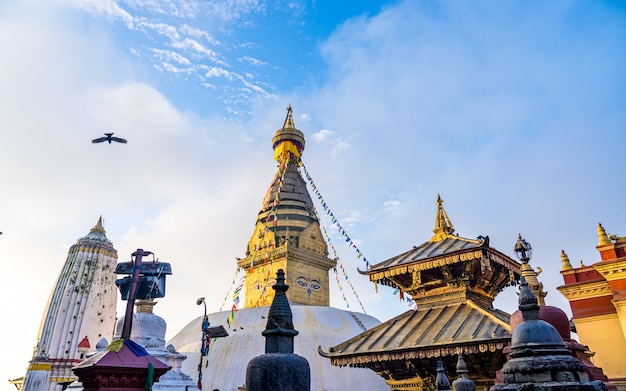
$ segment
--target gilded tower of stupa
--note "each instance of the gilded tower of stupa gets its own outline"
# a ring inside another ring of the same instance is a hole
[[[285,271],[285,283],[293,287],[290,292],[289,301],[294,304],[326,306],[330,305],[329,290],[329,270],[336,265],[336,261],[328,258],[328,249],[305,182],[299,174],[298,168],[305,143],[304,134],[295,127],[291,105],[282,128],[276,131],[272,141],[274,152],[274,158],[279,164],[278,170],[263,200],[252,236],[249,240],[245,258],[238,260],[238,266],[246,270],[245,295],[245,308],[268,306],[272,303],[274,292],[270,287],[275,281],[273,276],[278,268]]]
[[[245,295],[244,307],[207,315],[212,326],[223,325],[230,335],[212,342],[207,357],[200,358],[202,316],[194,319],[168,342],[187,357],[180,368],[196,380],[201,379],[203,389],[245,390],[246,372],[249,361],[265,352],[264,332],[271,316],[269,309],[274,298],[276,273],[281,268],[284,272],[284,283],[290,287],[286,295],[291,307],[293,326],[299,333],[294,342],[293,353],[305,357],[310,366],[311,390],[339,391],[352,390],[384,391],[389,389],[384,380],[369,369],[335,367],[318,353],[319,346],[331,346],[379,324],[378,320],[366,314],[341,310],[330,306],[329,271],[336,265],[336,261],[328,257],[328,250],[313,203],[298,169],[305,142],[303,133],[295,127],[292,110],[289,105],[283,126],[275,132],[272,141],[275,159],[278,163],[278,170],[264,196],[260,210],[255,219],[253,232],[246,248],[245,257],[237,260],[237,265],[245,271],[244,291]],[[206,287],[209,295],[211,287]]]
[[[67,258],[57,279],[44,313],[38,335],[33,358],[29,364],[22,389],[32,391],[62,390],[64,386],[76,380],[76,376],[72,373],[71,368],[83,360],[85,354],[84,349],[79,349],[79,345],[95,346],[102,338],[111,339],[115,322],[117,295],[114,272],[118,257],[112,243],[107,237],[100,217],[96,224],[87,235],[81,238],[69,249]]]

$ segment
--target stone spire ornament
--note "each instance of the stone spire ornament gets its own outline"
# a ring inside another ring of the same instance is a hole
[[[435,384],[436,390],[439,391],[447,391],[451,390],[451,388],[449,380],[445,373],[445,368],[444,370],[443,364],[441,360],[440,359],[437,363],[437,370],[436,368],[437,374]]]
[[[468,370],[462,354],[459,353],[456,368],[458,378],[452,382],[452,389],[455,391],[476,391],[476,386],[474,381],[468,378]]]
[[[303,357],[293,353],[294,349],[293,339],[298,334],[293,325],[291,309],[285,293],[289,287],[285,282],[284,270],[279,269],[277,273],[276,284],[272,287],[275,291],[274,298],[269,310],[267,325],[262,334],[266,339],[265,354],[255,357],[248,363],[246,375],[246,391],[310,391],[310,369],[308,361]]]
[[[536,298],[525,279],[522,276],[519,297],[519,308],[522,313],[523,321],[516,328],[511,339],[511,349],[510,358],[504,365],[502,370],[504,383],[493,386],[493,391],[531,390],[554,391],[568,390],[587,391],[606,390],[606,385],[600,381],[590,381],[582,363],[571,355],[555,327],[539,318],[539,306]]]

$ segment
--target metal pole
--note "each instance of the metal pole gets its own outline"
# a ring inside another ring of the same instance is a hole
[[[142,257],[144,253],[143,249],[138,249],[134,254],[131,255],[135,255],[135,258],[133,268],[132,278],[126,310],[123,327],[121,338],[125,340],[130,339],[131,330],[132,328],[133,312],[136,296],[136,294],[140,280],[141,265],[142,261]]]

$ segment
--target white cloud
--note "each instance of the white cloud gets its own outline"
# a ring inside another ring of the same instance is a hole
[[[240,61],[248,63],[254,66],[260,66],[267,65],[267,63],[259,60],[258,59],[247,56],[243,56],[245,57],[240,58]]]
[[[328,141],[330,137],[334,134],[334,132],[327,129],[323,129],[311,135],[311,137],[315,140],[323,142]]]

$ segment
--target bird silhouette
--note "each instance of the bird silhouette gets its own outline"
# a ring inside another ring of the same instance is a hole
[[[127,143],[127,140],[122,138],[116,137],[113,136],[114,133],[104,133],[106,137],[102,137],[98,138],[92,140],[92,143],[99,143],[107,141],[110,145],[113,141],[117,142],[122,143]]]

